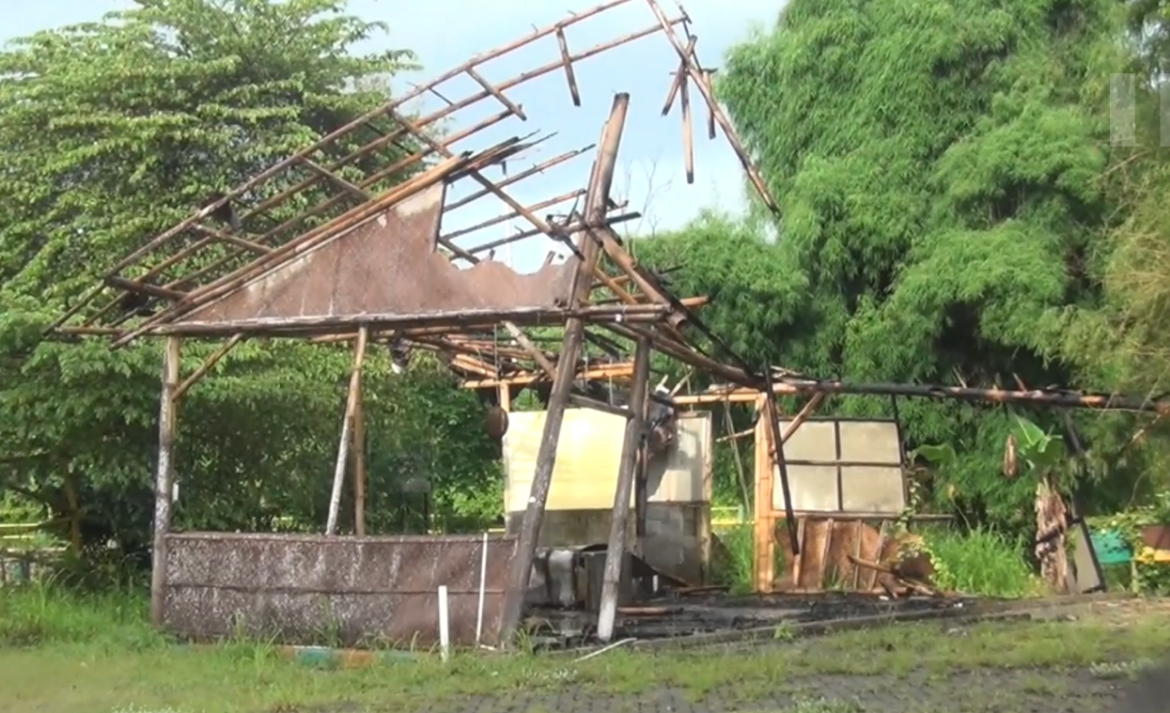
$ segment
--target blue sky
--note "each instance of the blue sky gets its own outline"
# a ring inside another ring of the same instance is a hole
[[[572,106],[563,73],[554,72],[507,92],[514,102],[522,104],[530,119],[525,123],[512,118],[456,148],[482,148],[501,139],[534,131],[558,133],[530,158],[508,166],[513,174],[534,162],[596,142],[616,91],[630,92],[631,103],[613,192],[645,216],[625,229],[643,234],[672,229],[692,219],[704,206],[739,213],[745,204],[742,171],[722,135],[710,142],[705,135],[706,110],[693,90],[696,178],[692,186],[685,183],[679,110],[664,118],[659,115],[677,58],[667,39],[659,33],[578,64],[577,73],[583,107]],[[401,12],[391,0],[351,0],[350,11],[364,18],[389,22],[391,32],[370,42],[368,48],[405,47],[416,51],[424,69],[403,78],[398,91],[408,89],[407,82],[423,82],[479,53],[512,41],[538,27],[552,24],[572,11],[588,10],[601,0],[495,0],[488,11],[482,0],[433,0],[410,4],[410,12]],[[699,56],[706,66],[719,67],[728,48],[747,37],[753,25],[771,25],[783,5],[783,0],[688,0],[684,5],[693,22]],[[130,4],[127,0],[42,0],[12,4],[0,22],[0,40],[63,24],[93,20]],[[566,30],[570,50],[577,51],[653,24],[655,19],[644,1],[636,0]],[[509,189],[517,199],[528,205],[585,186],[592,154],[580,157],[540,177],[531,178]],[[481,73],[494,83],[557,58],[556,39],[547,38],[481,67]],[[502,203],[486,198],[446,216],[445,232],[508,212]],[[511,255],[496,254],[513,262],[516,268],[526,272],[540,264],[551,245],[535,238],[516,245]],[[486,100],[458,115],[458,125],[467,125],[501,109]],[[470,78],[442,85],[441,90],[453,100],[476,91]],[[469,247],[507,234],[507,226],[497,225],[459,242]],[[664,0],[663,8],[673,16],[676,6]],[[423,105],[434,110],[440,100],[433,98]]]

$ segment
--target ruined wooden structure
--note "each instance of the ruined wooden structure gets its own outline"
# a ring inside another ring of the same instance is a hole
[[[651,350],[660,352],[745,386],[765,387],[769,377],[705,355],[688,334],[703,327],[690,310],[703,299],[680,299],[631,258],[614,226],[634,216],[609,196],[630,96],[617,94],[597,146],[566,152],[508,176],[505,163],[515,164],[549,137],[532,132],[484,145],[488,131],[531,119],[507,92],[544,76],[563,73],[574,105],[582,105],[574,63],[648,36],[667,41],[678,61],[666,106],[680,105],[688,183],[694,177],[690,92],[697,91],[706,104],[710,139],[723,131],[765,206],[777,208],[711,91],[711,71],[700,64],[685,11],[671,18],[654,0],[611,0],[473,59],[348,123],[252,177],[144,243],[116,264],[52,326],[57,334],[109,336],[115,348],[149,336],[166,340],[156,494],[151,616],[161,624],[168,585],[167,549],[175,468],[174,445],[178,401],[239,342],[252,339],[292,338],[354,343],[354,365],[343,417],[326,534],[335,535],[349,449],[362,452],[361,368],[371,345],[386,343],[400,356],[415,348],[441,352],[472,387],[496,386],[505,407],[511,385],[551,381],[546,424],[529,501],[510,567],[500,626],[506,635],[519,621],[555,457],[560,425],[568,403],[606,408],[577,391],[576,383],[616,374],[632,380],[625,441],[605,581],[611,603],[603,609],[601,629],[612,631],[613,601],[643,436]],[[584,50],[571,51],[566,29],[624,5],[648,9],[646,27]],[[586,154],[595,156],[586,184],[580,189],[526,206],[512,196],[512,187]],[[495,259],[493,250],[523,239],[542,239],[571,253],[562,264],[550,258],[535,274],[519,274]],[[489,81],[489,62],[544,39],[554,60],[507,79]],[[449,214],[479,200],[496,200],[508,211],[494,219],[454,231],[442,228]],[[180,341],[226,339],[222,348],[190,375],[180,373]],[[586,340],[613,352],[620,341],[634,352],[600,365],[582,359]],[[363,535],[364,467],[359,461],[353,475],[356,534]],[[516,218],[531,227],[508,237],[473,242],[482,231]],[[558,326],[564,335],[555,350],[525,333],[532,326]],[[445,102],[437,111],[412,110],[407,103],[431,94]],[[471,108],[494,104],[498,111],[475,121]],[[461,81],[473,89],[462,97],[451,87]],[[560,216],[540,214],[556,207]]]
[[[549,138],[531,131],[491,144],[484,135],[531,119],[508,90],[550,75],[563,74],[573,104],[582,105],[574,64],[644,37],[665,40],[678,58],[678,70],[669,86],[667,105],[681,107],[686,178],[693,180],[691,89],[706,102],[709,138],[721,132],[732,146],[764,205],[778,209],[711,91],[711,70],[700,64],[685,12],[671,18],[654,0],[611,0],[480,56],[338,128],[202,206],[113,265],[51,328],[56,334],[106,336],[116,348],[148,336],[166,339],[155,494],[152,618],[161,625],[166,601],[178,401],[243,340],[285,338],[354,344],[354,364],[342,421],[325,538],[335,537],[349,451],[362,452],[361,369],[372,344],[385,344],[403,358],[415,349],[441,352],[469,388],[495,389],[505,411],[513,386],[549,385],[548,415],[519,537],[499,541],[491,593],[502,639],[520,620],[566,407],[571,403],[617,411],[629,419],[615,496],[599,627],[602,639],[612,636],[617,583],[624,551],[632,490],[637,492],[649,399],[649,356],[655,350],[733,386],[666,400],[671,403],[750,402],[762,414],[756,434],[757,589],[771,590],[775,528],[783,521],[793,553],[803,544],[788,482],[783,446],[828,393],[862,393],[1150,409],[1148,404],[1122,404],[1105,396],[871,385],[862,387],[795,378],[783,372],[755,369],[728,352],[712,357],[697,345],[718,342],[691,310],[704,299],[674,296],[659,277],[631,259],[615,226],[635,216],[609,195],[630,97],[617,94],[597,146],[568,151],[510,175],[503,169]],[[360,551],[403,552],[448,559],[447,571],[465,573],[475,557],[467,542],[393,542],[364,538],[365,472],[359,457],[351,476]],[[572,51],[566,30],[621,6],[645,6],[648,26],[587,49]],[[512,195],[513,187],[587,155],[595,157],[582,188],[525,206]],[[528,238],[569,251],[564,263],[550,258],[535,274],[520,274],[494,259],[494,249]],[[262,558],[274,548],[302,549],[321,562],[337,562],[333,539],[294,542],[250,536],[232,545],[239,577],[247,557]],[[489,62],[543,40],[554,59],[506,80],[489,81]],[[507,212],[476,225],[445,231],[444,222],[455,211],[482,200],[499,202]],[[580,384],[612,378],[630,380],[628,405],[616,409],[580,391]],[[182,339],[222,339],[224,345],[190,375],[179,371]],[[776,394],[812,395],[807,407],[781,427]],[[173,541],[185,552],[223,557],[221,544],[184,534]],[[513,235],[474,242],[484,231],[514,219],[530,225]],[[559,345],[550,345],[525,330],[538,326],[559,328]],[[439,97],[445,104],[436,111],[412,110],[408,103],[426,96]],[[435,583],[414,578],[393,596],[406,598]],[[586,342],[611,355],[601,362],[584,358]],[[402,611],[430,611],[429,603],[406,602]],[[779,484],[784,508],[776,510],[771,491]],[[473,119],[473,107],[496,109],[485,118]],[[450,87],[461,81],[473,89],[461,95]],[[357,572],[347,585],[367,586]],[[357,549],[345,561],[361,562]]]
[[[849,589],[873,590],[879,581],[877,571],[856,566],[856,560],[878,562],[897,554],[892,536],[895,508],[846,507],[841,494],[841,470],[852,465],[872,471],[890,468],[899,458],[907,468],[904,452],[866,462],[850,461],[841,448],[841,426],[838,419],[823,419],[819,425],[831,423],[836,430],[836,456],[810,462],[788,457],[783,449],[822,406],[827,397],[837,395],[869,396],[889,399],[895,428],[898,422],[898,400],[908,398],[946,399],[1019,406],[1086,409],[1150,413],[1159,418],[1170,412],[1170,401],[1101,393],[1083,393],[1051,388],[1030,390],[1022,383],[1015,389],[913,384],[854,383],[808,378],[778,369],[772,374],[772,394],[805,399],[801,408],[793,415],[781,415],[763,391],[734,384],[715,385],[699,392],[676,395],[673,400],[680,405],[751,405],[756,412],[755,427],[729,437],[754,437],[754,492],[752,497],[754,537],[754,590],[759,593],[783,591],[817,591],[825,589],[827,579],[842,575],[846,581],[836,583]],[[836,469],[838,507],[794,508],[789,468],[799,465]],[[787,555],[786,572],[777,571],[777,554]],[[928,520],[944,518],[918,514],[909,519]],[[1075,513],[1069,513],[1069,526],[1077,525]],[[784,489],[777,508],[777,484]],[[839,563],[846,563],[839,573],[831,571]],[[900,432],[895,439],[901,445]]]

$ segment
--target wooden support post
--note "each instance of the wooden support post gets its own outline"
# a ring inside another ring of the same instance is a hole
[[[785,438],[780,431],[778,420],[780,413],[772,380],[770,368],[765,368],[764,373],[766,389],[764,394],[767,406],[769,433],[771,441],[769,470],[774,462],[779,475],[784,501],[785,519],[790,538],[790,550],[793,555],[799,555],[801,547],[798,536],[787,470],[787,465],[783,450]]]
[[[775,578],[775,564],[774,471],[781,462],[783,446],[812,414],[824,399],[814,397],[796,415],[781,435],[778,425],[778,410],[765,392],[756,396],[757,416],[755,430],[755,476],[754,537],[756,557],[754,571],[755,593],[769,593],[773,590]],[[784,491],[786,522],[792,543],[793,567],[797,578],[795,584],[799,585],[800,561],[800,546],[804,537],[803,521],[796,523],[789,490],[785,486]],[[786,484],[786,473],[782,472],[782,484]]]
[[[578,316],[566,319],[565,334],[550,397],[528,502],[522,522],[510,571],[501,620],[501,640],[508,643],[520,621],[556,459],[560,431],[576,371],[576,363],[584,336],[584,323]],[[600,221],[604,219],[630,96],[623,93],[615,95],[610,117],[603,130],[584,211],[587,221]],[[575,305],[587,300],[600,250],[596,241],[583,232],[580,238],[581,259],[570,296]]]
[[[178,336],[166,337],[162,374],[162,384],[159,415],[159,440],[154,491],[155,503],[154,512],[151,587],[151,621],[154,626],[162,626],[166,584],[167,537],[169,533],[172,516],[172,500],[174,480],[174,460],[177,413],[175,395],[179,382],[180,356],[180,341]]]
[[[635,552],[640,555],[643,553],[643,539],[646,535],[647,526],[648,498],[648,478],[649,442],[648,438],[644,437],[640,440],[636,463],[637,467],[635,485],[635,533],[636,537]],[[641,414],[644,426],[648,422],[651,393],[648,392],[643,402]]]
[[[325,534],[330,536],[336,533],[349,444],[358,400],[360,395],[361,371],[364,359],[369,333],[368,327],[364,325],[359,328],[357,343],[355,349],[354,364],[349,385],[338,455],[335,469]]]
[[[767,421],[769,417],[766,398],[761,394],[757,397],[756,410],[757,414],[755,434],[755,486],[754,529],[755,556],[754,571],[754,591],[758,593],[770,593],[773,589],[775,577],[775,544],[773,510],[773,474],[770,456],[770,435]]]
[[[635,356],[635,368],[629,406],[631,417],[627,423],[617,482],[605,563],[604,567],[598,624],[598,637],[603,642],[609,642],[613,635],[617,609],[619,587],[626,550],[630,504],[633,488],[637,457],[644,437],[645,423],[644,416],[648,387],[650,352],[652,348],[650,340],[645,338],[638,341]]]
[[[498,399],[500,408],[506,412],[511,412],[511,385],[506,382],[502,382],[497,385],[498,393]]]
[[[359,384],[358,393],[355,406],[353,425],[353,465],[354,469],[353,478],[354,502],[354,531],[356,536],[362,537],[366,536],[366,510],[367,482],[365,436],[365,424],[362,392]]]

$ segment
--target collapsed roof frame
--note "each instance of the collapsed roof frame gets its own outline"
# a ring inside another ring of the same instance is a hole
[[[632,366],[632,399],[623,413],[631,422],[624,448],[615,516],[603,596],[612,630],[626,515],[648,397],[649,353],[654,349],[745,386],[770,387],[770,376],[757,377],[746,363],[733,368],[704,354],[685,332],[695,327],[718,343],[689,309],[703,299],[680,300],[626,252],[612,225],[638,215],[619,212],[609,195],[630,97],[617,94],[586,187],[526,207],[504,189],[590,151],[571,151],[496,182],[483,175],[545,140],[532,135],[512,138],[478,151],[457,150],[454,145],[509,119],[529,120],[504,91],[557,70],[564,71],[574,105],[582,104],[573,63],[650,35],[664,34],[680,62],[669,89],[664,116],[677,101],[681,109],[687,181],[694,182],[693,131],[689,91],[694,87],[707,103],[709,139],[721,128],[764,205],[779,210],[712,91],[711,71],[700,65],[685,10],[671,19],[654,0],[645,0],[656,21],[648,27],[572,55],[564,29],[633,0],[611,0],[469,61],[333,131],[210,202],[119,261],[49,328],[54,335],[107,335],[116,349],[144,337],[166,336],[155,512],[151,618],[161,624],[174,468],[173,449],[177,401],[239,342],[249,338],[293,336],[319,341],[357,340],[326,533],[334,533],[351,431],[360,428],[360,372],[370,341],[406,342],[452,355],[451,367],[478,378],[552,377],[552,392],[529,505],[522,525],[502,619],[505,634],[518,625],[555,460],[560,425],[575,381],[589,374],[579,360],[590,323],[638,344]],[[412,255],[437,277],[459,284],[447,301],[407,300],[395,290],[403,275],[380,272],[356,288],[340,268],[359,269],[371,261],[387,268],[388,233],[417,248],[425,238],[426,249]],[[537,235],[569,247],[573,256],[562,266],[545,265],[534,277],[499,272],[489,250]],[[482,64],[555,34],[560,58],[494,85],[477,70]],[[489,195],[506,204],[511,212],[463,230],[440,234],[441,215]],[[184,380],[179,373],[179,337],[230,337],[226,344]],[[501,112],[452,133],[436,134],[429,127],[485,100],[498,102]],[[524,218],[533,229],[468,248],[454,240],[513,218]],[[522,326],[563,325],[563,343],[556,354],[537,347]],[[402,105],[427,93],[440,97],[447,106],[419,117],[409,116]],[[456,77],[471,78],[478,89],[453,102],[438,87]],[[429,263],[442,252],[471,266],[457,277]],[[484,340],[501,325],[514,342],[502,350],[495,340],[490,359],[484,357]],[[448,188],[468,179],[481,189],[453,203],[446,202]],[[543,218],[536,212],[571,201],[575,203],[563,219]],[[489,299],[486,289],[503,279],[511,298]],[[346,244],[370,249],[356,257]]]
[[[775,394],[876,393],[1166,412],[1167,406],[1139,400],[1048,391],[1015,392],[906,385],[852,385],[796,378],[766,369],[760,373],[723,348],[731,364],[705,355],[685,333],[695,328],[719,344],[689,309],[703,298],[679,299],[626,252],[612,225],[637,216],[614,205],[609,195],[629,95],[617,95],[587,186],[525,207],[504,189],[589,152],[593,147],[567,152],[496,182],[483,173],[545,140],[514,137],[477,152],[456,150],[453,146],[507,120],[529,117],[504,91],[562,69],[574,103],[582,104],[573,64],[649,35],[664,34],[679,56],[679,69],[670,85],[664,115],[678,99],[682,116],[687,182],[694,177],[690,87],[697,89],[709,108],[708,137],[722,129],[764,205],[779,210],[711,91],[711,72],[699,63],[686,12],[670,19],[654,0],[646,0],[656,24],[575,54],[569,51],[564,29],[634,0],[612,0],[475,58],[338,129],[206,205],[121,260],[49,329],[57,335],[109,335],[117,348],[145,336],[167,336],[156,497],[152,614],[159,623],[165,579],[165,536],[169,528],[176,402],[239,342],[251,337],[297,336],[319,342],[357,340],[327,530],[334,532],[351,430],[360,429],[360,368],[369,342],[408,343],[447,354],[472,387],[552,380],[552,393],[529,506],[523,522],[505,607],[504,632],[517,626],[551,478],[560,424],[574,381],[604,375],[633,376],[631,408],[620,410],[631,422],[624,448],[607,563],[599,634],[611,635],[629,499],[646,402],[649,353],[653,349],[736,385],[676,400],[758,400],[766,413],[779,414]],[[511,212],[465,229],[426,236],[453,258],[479,267],[482,255],[510,243],[539,236],[568,247],[574,256],[559,273],[569,281],[545,293],[545,304],[474,308],[368,311],[268,317],[192,319],[236,300],[235,314],[267,305],[239,297],[310,255],[319,254],[427,192],[438,193],[439,215],[492,195]],[[555,34],[560,58],[494,85],[476,69],[485,63]],[[585,325],[596,325],[638,345],[632,363],[581,364],[582,341],[592,338]],[[180,381],[177,349],[179,337],[231,337],[193,373]],[[486,99],[500,104],[502,111],[453,133],[434,136],[428,127]],[[779,466],[794,554],[799,549],[782,451],[786,436],[770,416],[769,455]],[[455,240],[514,218],[524,218],[532,229],[471,247],[459,246]],[[563,344],[557,353],[541,347],[521,329],[533,325],[564,326]],[[423,117],[408,117],[402,105],[430,92],[448,105]],[[470,78],[479,89],[457,102],[447,98],[438,86],[456,77]],[[464,180],[478,183],[479,191],[447,204],[447,187]],[[562,220],[540,218],[537,212],[572,201],[575,205]],[[510,344],[500,344],[497,326],[507,329]]]

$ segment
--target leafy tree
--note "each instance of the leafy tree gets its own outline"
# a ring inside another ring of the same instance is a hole
[[[879,1],[864,3],[791,0],[774,27],[733,48],[717,88],[783,210],[775,246],[758,239],[706,237],[710,222],[649,242],[643,257],[656,265],[657,254],[692,256],[688,287],[702,288],[709,272],[742,281],[721,291],[767,296],[729,305],[715,323],[753,354],[814,375],[857,380],[959,382],[988,386],[1071,384],[1078,374],[1064,339],[1074,312],[1092,312],[1101,306],[1102,228],[1114,220],[1112,197],[1100,179],[1109,162],[1106,93],[1109,72],[1123,66],[1116,42],[1123,28],[1119,5],[1102,0],[1030,0],[1008,4],[984,0]],[[951,443],[962,456],[954,480],[934,490],[942,506],[958,505],[971,516],[1023,523],[1032,489],[1003,482],[998,469],[1011,420],[1007,411],[958,403],[909,402],[898,405],[912,443]],[[1099,455],[1114,452],[1133,424],[1126,418],[1078,418],[1085,442]],[[827,408],[856,414],[891,415],[888,399],[837,399]]]
[[[54,516],[83,510],[82,532],[72,534],[85,545],[113,539],[125,552],[142,552],[149,533],[152,467],[156,452],[160,349],[149,343],[114,351],[99,343],[66,344],[40,341],[40,331],[111,264],[200,203],[386,100],[387,78],[410,64],[411,54],[402,50],[356,55],[350,49],[384,27],[346,14],[344,0],[138,0],[133,8],[95,23],[59,28],[14,41],[0,56],[0,485],[41,503]],[[271,528],[277,516],[290,516],[302,527],[323,523],[351,356],[343,349],[261,341],[240,344],[216,374],[189,391],[180,411],[178,522],[186,527],[233,529]],[[420,413],[434,410],[426,442],[429,473],[442,473],[441,507],[456,508],[453,480],[492,477],[491,444],[466,425],[476,412],[476,397],[424,370],[371,385],[371,443],[387,451],[418,451],[418,442],[382,436],[417,428]],[[184,373],[189,373],[215,346],[193,341],[183,344]],[[434,454],[438,441],[459,435],[468,450]],[[370,380],[386,372],[384,355],[372,356]],[[371,481],[384,476],[375,466]]]
[[[1086,379],[1111,385],[1121,390],[1164,397],[1170,372],[1170,324],[1165,306],[1170,302],[1170,241],[1164,197],[1170,185],[1170,165],[1163,137],[1163,96],[1167,89],[1165,68],[1170,65],[1170,26],[1166,25],[1170,10],[1159,0],[1125,3],[1128,11],[1128,41],[1137,50],[1126,69],[1135,85],[1135,146],[1115,146],[1103,182],[1119,218],[1110,225],[1097,251],[1102,268],[1103,303],[1100,309],[1079,311],[1065,336],[1067,353],[1074,356]],[[1136,430],[1137,439],[1126,452],[1144,463],[1146,479],[1120,505],[1139,505],[1142,492],[1170,490],[1166,466],[1170,461],[1170,440],[1165,419],[1156,419]]]

